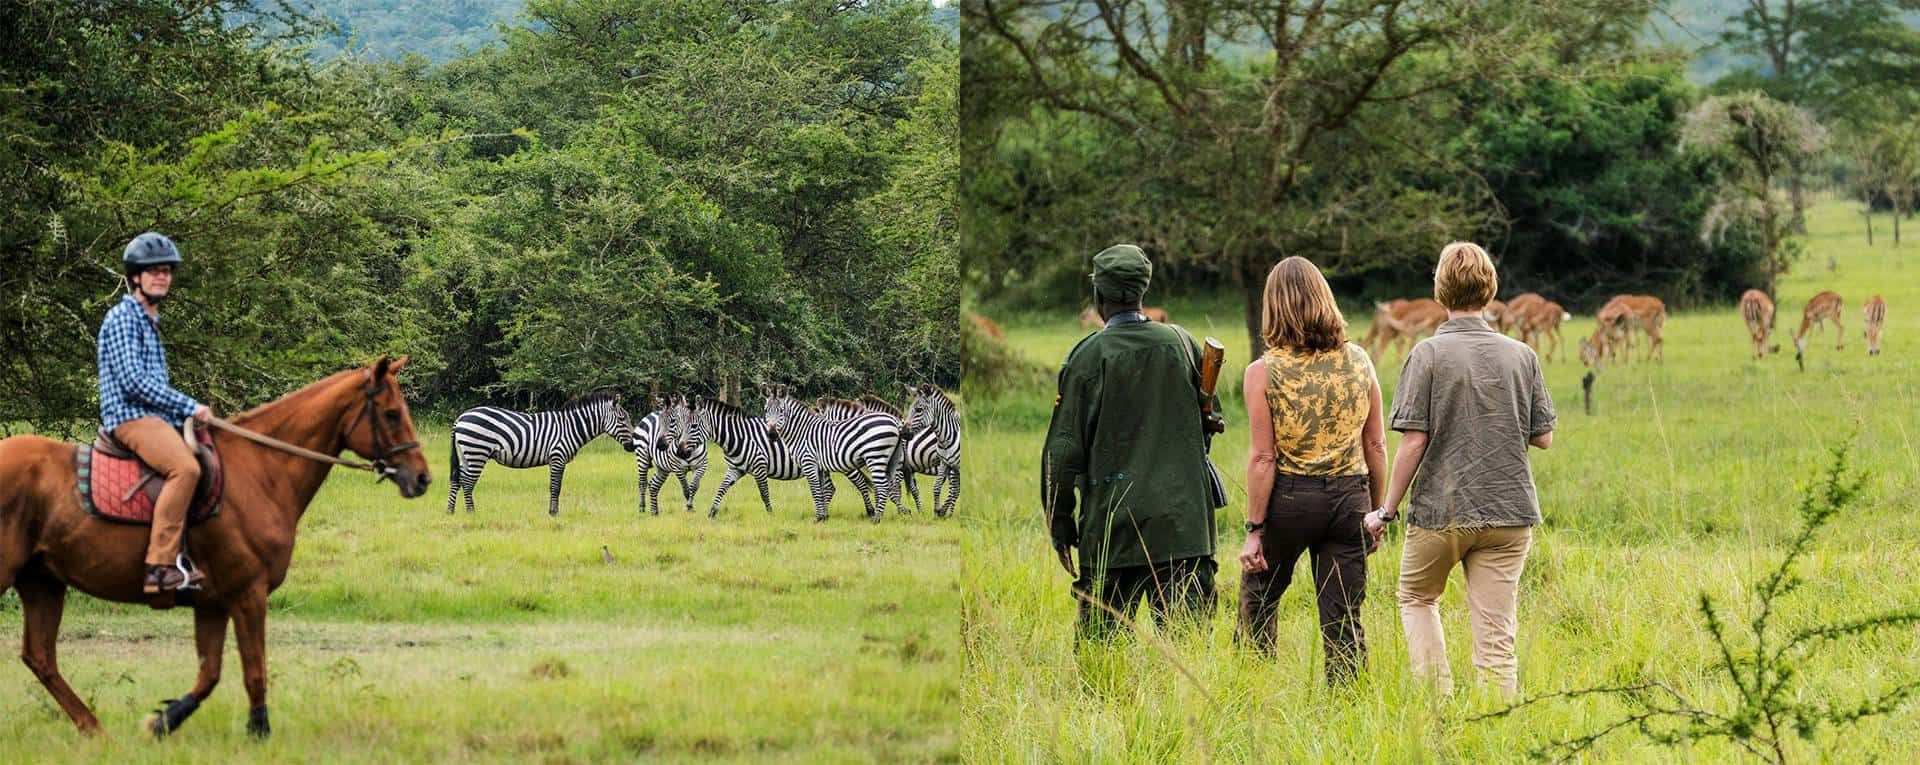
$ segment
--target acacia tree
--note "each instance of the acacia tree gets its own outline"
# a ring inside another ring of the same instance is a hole
[[[1236,0],[976,0],[962,5],[967,65],[962,104],[969,205],[1019,214],[1047,192],[1052,151],[1102,167],[1075,180],[1087,207],[1077,218],[1097,223],[1068,238],[1044,242],[1024,241],[1017,225],[969,232],[967,258],[993,258],[995,252],[1040,246],[1078,267],[1087,254],[1122,238],[1138,241],[1161,261],[1210,272],[1243,290],[1249,347],[1258,351],[1261,293],[1267,266],[1284,255],[1306,254],[1331,275],[1353,275],[1428,258],[1436,245],[1480,227],[1498,213],[1472,169],[1434,149],[1446,142],[1438,115],[1452,114],[1465,86],[1564,65],[1595,37],[1608,41],[1639,12],[1602,1],[1419,3],[1391,0],[1318,0],[1280,3]]]
[[[1900,220],[1914,210],[1916,192],[1920,192],[1920,120],[1909,119],[1896,123],[1880,126],[1874,144],[1878,152],[1877,159],[1881,169],[1875,177],[1879,184],[1879,190],[1890,199],[1893,210],[1893,244],[1897,248],[1900,242]]]
[[[1790,176],[1792,169],[1824,149],[1828,132],[1801,109],[1751,91],[1709,98],[1689,113],[1682,131],[1682,148],[1713,153],[1725,158],[1727,165],[1715,204],[1702,221],[1702,239],[1713,240],[1736,228],[1748,230],[1758,239],[1762,250],[1763,288],[1771,297],[1775,291],[1775,282],[1799,253],[1798,245],[1787,238],[1793,224],[1789,204],[1782,201],[1776,185]]]

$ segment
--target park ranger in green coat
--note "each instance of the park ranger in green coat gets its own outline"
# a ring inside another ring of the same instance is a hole
[[[1082,636],[1100,637],[1112,632],[1111,614],[1085,601],[1089,596],[1125,615],[1144,597],[1158,619],[1203,620],[1214,603],[1215,531],[1206,443],[1218,422],[1203,424],[1199,344],[1184,329],[1147,320],[1140,307],[1151,278],[1152,264],[1137,246],[1120,244],[1094,257],[1092,276],[1096,305],[1107,324],[1071,350],[1058,378],[1058,395],[1044,448],[1042,490],[1056,556],[1075,582]],[[1073,549],[1079,549],[1076,573]]]

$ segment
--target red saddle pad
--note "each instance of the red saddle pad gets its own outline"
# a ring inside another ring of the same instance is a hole
[[[77,489],[83,505],[91,515],[108,521],[144,525],[152,524],[155,505],[163,481],[157,473],[140,461],[106,454],[90,444],[81,444],[76,449]],[[218,514],[224,482],[221,460],[209,430],[196,430],[196,436],[202,447],[201,465],[202,475],[188,514],[188,525],[196,525]]]

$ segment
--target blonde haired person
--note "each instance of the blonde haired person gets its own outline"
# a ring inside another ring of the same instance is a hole
[[[1378,542],[1363,526],[1364,515],[1383,497],[1386,471],[1382,397],[1368,353],[1346,339],[1345,324],[1326,280],[1312,263],[1298,256],[1285,259],[1271,270],[1265,286],[1262,334],[1268,351],[1245,369],[1244,387],[1251,443],[1248,476],[1247,536],[1239,557],[1243,570],[1239,608],[1239,637],[1268,654],[1276,641],[1276,606],[1290,583],[1294,564],[1302,552],[1310,553],[1328,683],[1339,684],[1351,680],[1364,664],[1365,647],[1359,614],[1365,591],[1366,556]]]
[[[1397,518],[1400,500],[1409,498],[1409,524],[1397,594],[1413,672],[1450,693],[1452,682],[1437,605],[1455,565],[1463,569],[1474,641],[1473,664],[1509,695],[1518,694],[1518,669],[1515,650],[1518,583],[1531,542],[1531,528],[1541,520],[1526,447],[1547,449],[1557,420],[1536,355],[1527,345],[1498,333],[1480,315],[1498,289],[1496,270],[1486,252],[1477,245],[1458,241],[1443,248],[1435,274],[1435,297],[1448,311],[1448,321],[1408,355],[1396,391],[1389,425],[1404,434],[1397,451],[1385,503],[1367,516],[1367,529],[1376,532]]]

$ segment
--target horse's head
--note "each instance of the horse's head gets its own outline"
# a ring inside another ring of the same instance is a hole
[[[403,497],[411,498],[423,495],[431,481],[430,472],[405,400],[397,383],[397,374],[408,362],[404,356],[396,360],[384,356],[376,363],[361,369],[362,381],[360,388],[362,401],[345,433],[344,441],[348,449],[373,462],[383,470],[382,477],[392,477]]]

